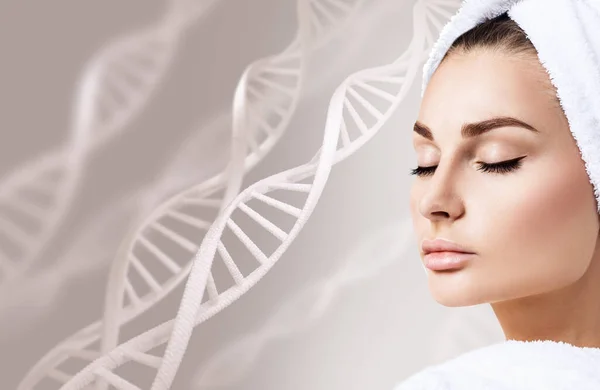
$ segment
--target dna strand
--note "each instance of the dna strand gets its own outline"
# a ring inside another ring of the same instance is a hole
[[[426,50],[422,45],[429,43],[423,28],[429,28],[433,12],[427,0],[420,0],[413,7],[414,34],[408,50],[390,65],[360,71],[347,78],[335,92],[330,102],[321,150],[308,163],[261,180],[242,191],[218,216],[207,232],[195,257],[176,318],[134,337],[93,361],[69,380],[61,389],[82,389],[99,379],[119,389],[140,389],[150,386],[134,384],[125,378],[128,368],[144,367],[157,372],[152,385],[153,390],[170,388],[186,348],[193,328],[234,302],[264,276],[290,245],[310,216],[324,187],[332,166],[348,157],[365,144],[383,125],[408,92]],[[268,237],[275,238],[276,243],[271,245],[270,251],[263,251],[233,219],[234,212],[239,212],[236,221],[245,216],[263,228]],[[258,266],[245,275],[241,272],[244,257],[240,256],[238,265],[223,242],[226,226],[231,237],[237,239],[237,244],[250,253]],[[267,206],[291,218],[286,231],[256,211],[260,207]],[[229,272],[230,286],[219,291],[215,275],[211,270],[217,251],[223,268]],[[434,1],[438,7],[456,7],[450,2]],[[77,354],[84,359],[91,350],[78,349]],[[281,200],[281,193],[291,195],[293,199]],[[369,92],[370,101],[363,95]],[[302,205],[297,205],[299,195]],[[277,197],[271,192],[280,192]],[[205,289],[208,297],[204,301]],[[203,204],[210,203],[203,199]],[[123,368],[123,372],[115,372]]]
[[[62,298],[71,280],[94,272],[99,268],[106,266],[108,254],[106,248],[116,249],[116,241],[119,233],[124,234],[122,224],[131,217],[136,205],[134,196],[129,196],[121,200],[110,204],[92,215],[89,219],[94,222],[84,225],[73,240],[73,244],[66,253],[61,253],[57,266],[50,267],[42,272],[37,272],[11,286],[11,294],[0,294],[0,343],[12,340],[16,337],[24,338],[26,334],[32,332],[36,324],[40,323],[41,317],[49,314],[59,298]]]
[[[150,26],[113,40],[93,56],[84,67],[83,73],[74,97],[72,121],[67,142],[62,146],[28,162],[8,174],[0,184],[0,285],[24,274],[35,265],[44,246],[52,239],[76,196],[88,156],[125,130],[127,125],[143,110],[161,83],[173,59],[182,30],[205,13],[216,0],[199,2],[195,5],[188,1],[177,0],[169,2],[170,6],[162,20]]]
[[[297,105],[303,78],[307,49],[314,50],[325,44],[340,26],[349,20],[364,0],[302,0],[298,2],[300,20],[298,33],[294,41],[281,54],[257,61],[248,67],[241,78],[234,98],[232,159],[226,172],[222,172],[200,184],[177,195],[160,206],[149,216],[136,226],[125,239],[113,266],[109,280],[104,321],[92,324],[62,343],[45,356],[29,373],[18,388],[29,389],[48,377],[60,383],[65,382],[69,376],[55,368],[67,360],[82,359],[79,353],[71,354],[74,345],[89,352],[89,345],[102,340],[102,350],[110,350],[116,346],[120,327],[141,314],[165,297],[190,273],[192,256],[199,245],[159,221],[169,217],[188,224],[202,232],[210,226],[208,216],[201,220],[193,215],[182,213],[181,208],[189,205],[204,207],[213,213],[226,202],[226,198],[210,198],[215,192],[227,190],[233,195],[237,192],[244,172],[250,169],[260,161],[276,143],[287,126]],[[148,236],[147,231],[153,229],[189,251],[185,256],[190,259],[187,264],[179,265],[161,244],[156,244],[156,237]],[[144,296],[140,296],[128,272],[129,268],[134,268],[149,288]],[[160,270],[150,273],[147,263],[158,260],[172,275],[160,275]],[[135,254],[135,250],[142,247],[153,257],[149,260]],[[246,152],[243,142],[249,144],[251,151],[244,159],[240,159]],[[123,297],[129,298],[127,304],[123,306]],[[88,359],[94,356],[86,353]],[[301,6],[307,7],[303,13]]]
[[[63,295],[69,284],[70,280],[83,278],[109,266],[122,239],[131,224],[142,216],[150,212],[163,200],[196,183],[211,172],[198,172],[198,165],[205,163],[206,159],[198,156],[198,150],[204,148],[216,148],[219,154],[219,146],[207,139],[206,135],[212,136],[223,132],[230,122],[230,116],[227,111],[223,111],[204,124],[193,130],[177,149],[175,156],[150,184],[127,193],[119,200],[110,202],[92,215],[87,217],[85,224],[77,228],[77,234],[71,239],[68,249],[53,260],[52,266],[9,284],[10,294],[0,294],[0,343],[6,340],[21,336],[31,329],[32,324],[51,311],[58,297]]]
[[[385,270],[398,261],[408,247],[411,234],[411,220],[405,219],[404,221],[394,222],[369,233],[366,237],[347,251],[348,256],[336,270],[317,282],[304,288],[289,298],[285,302],[260,329],[251,332],[217,352],[208,362],[197,369],[193,379],[191,388],[198,389],[235,386],[249,373],[259,360],[259,356],[270,341],[287,337],[293,334],[304,331],[324,315],[342,290],[378,276]]]

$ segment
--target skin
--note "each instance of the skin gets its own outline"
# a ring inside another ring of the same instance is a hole
[[[437,302],[448,307],[467,306],[490,303],[507,339],[526,341],[539,340],[561,341],[582,347],[600,347],[600,219],[593,191],[577,146],[548,76],[536,57],[525,58],[496,50],[477,49],[467,53],[452,53],[437,68],[428,85],[422,100],[417,121],[427,126],[433,135],[434,142],[413,131],[413,143],[419,167],[437,166],[433,174],[414,177],[410,195],[410,210],[422,260],[421,239],[443,238],[451,240],[477,254],[463,267],[454,271],[427,271],[429,291]],[[537,132],[514,126],[501,127],[471,138],[462,139],[461,127],[464,123],[481,121],[498,116],[510,116],[533,126]],[[492,164],[522,157],[521,167],[507,173],[482,172],[480,163]]]

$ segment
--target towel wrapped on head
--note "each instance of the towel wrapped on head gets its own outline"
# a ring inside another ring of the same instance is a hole
[[[481,23],[506,12],[525,32],[537,51],[541,63],[549,75],[552,83],[556,88],[559,101],[569,123],[570,129],[577,144],[588,175],[593,186],[599,212],[600,214],[600,0],[464,0],[459,10],[444,27],[433,47],[423,69],[422,96],[431,77],[452,44],[459,36]]]

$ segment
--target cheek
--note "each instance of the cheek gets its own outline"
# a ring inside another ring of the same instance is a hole
[[[487,205],[489,218],[487,222],[480,221],[479,231],[488,235],[478,237],[487,258],[493,263],[487,265],[499,275],[510,276],[516,286],[533,289],[537,288],[539,292],[571,283],[580,277],[586,270],[594,251],[598,230],[593,191],[582,164],[565,155],[544,161],[535,161],[528,169],[503,183],[500,178],[496,183],[494,193],[487,189],[488,194],[493,193],[496,204],[488,201]],[[552,161],[568,162],[558,166]],[[486,215],[485,210],[480,210],[478,214]]]

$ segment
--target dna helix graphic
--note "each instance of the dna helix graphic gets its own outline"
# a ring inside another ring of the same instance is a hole
[[[81,354],[73,351],[73,345],[77,345],[76,349],[86,349],[85,358],[91,359],[89,345],[101,341],[101,351],[110,350],[116,346],[120,327],[138,316],[160,301],[188,275],[191,267],[192,254],[197,250],[198,245],[193,242],[189,232],[187,238],[160,220],[171,217],[201,231],[210,227],[209,218],[201,220],[193,215],[182,213],[182,206],[203,206],[213,212],[227,199],[209,198],[214,192],[228,190],[234,195],[237,190],[230,189],[239,185],[244,172],[250,169],[264,157],[282,135],[296,107],[299,97],[308,49],[314,50],[324,45],[341,25],[348,21],[364,0],[298,0],[300,22],[297,37],[281,54],[257,61],[248,67],[238,84],[234,100],[233,121],[233,158],[227,169],[230,173],[222,172],[206,181],[171,198],[138,224],[123,241],[121,251],[116,257],[109,280],[104,320],[90,325],[53,349],[31,370],[19,387],[29,389],[49,378],[59,383],[67,382],[69,375],[55,368],[70,359],[82,359]],[[172,254],[168,254],[168,246],[148,234],[152,229],[190,252],[179,256],[189,259],[188,264],[179,265]],[[136,291],[135,283],[127,271],[132,267],[141,277],[141,281],[149,287],[143,296]],[[172,274],[160,275],[166,270],[150,270],[148,262],[157,261]],[[246,149],[235,140],[242,140],[250,144],[251,152],[242,160],[235,156],[246,155]],[[141,247],[154,258],[147,259],[134,252]],[[259,128],[265,137],[257,138]],[[123,297],[128,297],[127,305],[123,305]],[[243,167],[238,169],[241,160]]]
[[[284,51],[275,56],[264,58],[248,66],[238,82],[233,101],[232,151],[230,163],[221,177],[227,177],[226,191],[220,204],[220,210],[232,200],[239,192],[244,174],[263,159],[279,140],[288,126],[299,102],[301,89],[306,73],[307,52],[318,49],[330,40],[334,32],[355,13],[364,0],[305,0],[297,2],[298,25],[296,37]]]
[[[23,275],[41,260],[40,252],[56,233],[77,193],[88,157],[126,129],[128,124],[140,114],[160,85],[173,59],[183,30],[209,10],[216,0],[202,1],[194,5],[188,0],[172,0],[166,14],[157,23],[115,39],[100,50],[86,63],[74,97],[72,119],[67,141],[64,145],[29,161],[8,174],[0,183],[0,286]]]
[[[411,84],[419,64],[424,56],[423,43],[428,43],[422,32],[419,22],[427,23],[427,12],[420,2],[414,7],[415,30],[411,44],[403,57],[390,66],[366,70],[353,75],[337,89],[330,102],[323,144],[320,151],[309,163],[260,181],[243,191],[224,211],[210,228],[198,252],[180,304],[180,308],[173,324],[167,346],[158,368],[158,372],[151,389],[162,389],[170,387],[186,349],[194,327],[238,298],[259,280],[281,256],[306,222],[315,206],[327,180],[331,167],[355,152],[380,129],[402,99]],[[306,200],[301,208],[296,207],[292,214],[296,219],[290,231],[285,231],[248,204],[256,199],[289,214],[293,206],[275,198],[269,198],[278,202],[266,201],[266,193],[277,190],[306,193]],[[259,266],[243,279],[221,239],[227,226],[255,258]],[[233,212],[239,210],[280,241],[268,256],[260,247],[233,219]],[[236,284],[222,293],[218,291],[211,268],[217,249]],[[395,95],[384,89],[375,87],[371,82],[391,83],[398,85]],[[377,102],[370,101],[357,91],[357,87],[370,92],[381,100]],[[202,300],[205,288],[209,298],[202,306]],[[353,104],[352,100],[363,109],[362,116]],[[130,339],[133,349],[135,344],[138,338]],[[352,141],[352,132],[356,135]]]
[[[31,332],[35,323],[40,323],[41,317],[51,312],[57,303],[58,298],[64,295],[72,280],[85,278],[108,267],[114,258],[119,244],[133,222],[150,212],[164,199],[196,183],[208,174],[198,170],[198,165],[206,161],[205,156],[198,156],[198,149],[217,146],[212,142],[207,142],[206,136],[222,132],[230,122],[228,112],[224,111],[192,131],[176,149],[175,157],[156,176],[152,182],[120,196],[117,200],[107,202],[97,211],[85,218],[85,223],[78,227],[76,235],[70,237],[70,245],[52,261],[52,266],[43,271],[32,274],[10,286],[10,294],[0,294],[0,343]]]
[[[193,328],[231,304],[258,282],[282,255],[305,224],[316,205],[333,165],[350,156],[376,134],[407,94],[422,61],[427,55],[434,34],[423,30],[441,24],[435,14],[448,14],[458,6],[451,1],[433,0],[418,0],[413,9],[414,34],[408,49],[393,64],[364,70],[351,75],[337,88],[330,101],[322,147],[309,163],[279,173],[259,181],[248,187],[223,209],[208,230],[195,257],[176,317],[128,340],[100,357],[86,349],[79,349],[73,344],[73,354],[93,361],[64,384],[62,390],[86,388],[98,379],[120,389],[135,389],[148,388],[149,384],[135,384],[125,378],[129,368],[145,367],[156,373],[150,389],[168,389],[174,378],[190,338]],[[256,267],[245,276],[240,269],[248,257],[239,256],[234,260],[230,250],[236,243],[250,253]],[[211,272],[217,253],[223,268],[229,272],[229,288],[216,283],[218,274]],[[244,216],[263,229],[265,234],[251,238],[244,230],[240,221]],[[270,214],[276,211],[280,214],[269,219],[255,210],[269,206]],[[226,233],[238,242],[225,245]],[[217,203],[202,199],[202,203],[218,207]],[[286,229],[280,217],[289,216]],[[265,243],[265,237],[275,238],[275,242]],[[145,379],[138,376],[134,379],[139,382]],[[279,217],[279,226],[272,221]],[[259,238],[264,245],[258,245]]]
[[[328,275],[302,289],[289,298],[282,298],[283,303],[265,324],[219,350],[208,361],[197,368],[191,384],[191,389],[200,389],[221,387],[231,387],[241,382],[259,361],[260,353],[267,347],[268,343],[306,330],[327,313],[327,309],[332,305],[337,295],[341,294],[343,290],[380,275],[392,265],[397,264],[408,247],[411,236],[411,221],[406,219],[387,224],[371,232],[363,239],[349,249],[341,265]]]

